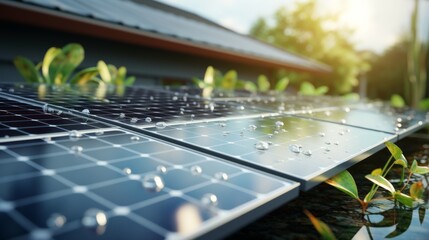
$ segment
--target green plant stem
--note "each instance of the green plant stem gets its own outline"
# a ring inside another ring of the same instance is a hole
[[[393,159],[393,155],[392,154],[384,166],[382,170],[382,176],[385,177],[389,171],[390,171],[394,164],[390,164]],[[369,203],[372,199],[379,187],[378,185],[374,184],[373,184],[368,194],[369,194],[369,196],[366,203]],[[386,169],[387,167],[387,171]]]
[[[413,172],[409,172],[406,183],[405,183],[401,189],[400,190],[401,193],[409,183],[411,179],[412,173]]]

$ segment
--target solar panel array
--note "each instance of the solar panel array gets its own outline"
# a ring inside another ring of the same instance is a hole
[[[307,190],[380,149],[385,141],[395,141],[425,125],[428,121],[423,113],[410,110],[398,112],[378,103],[352,102],[339,98],[322,97],[316,98],[277,95],[255,96],[245,93],[219,93],[210,98],[204,98],[200,90],[192,89],[134,88],[118,89],[55,87],[2,84],[0,89],[0,221],[4,227],[0,232],[0,239],[68,239],[117,238],[182,239],[201,237],[221,237],[298,196],[298,189]]]

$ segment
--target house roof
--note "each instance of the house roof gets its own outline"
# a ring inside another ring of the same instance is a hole
[[[144,0],[75,0],[71,1],[63,0],[26,0],[20,1],[12,0],[0,1],[0,18],[20,22],[97,36],[137,44],[141,44],[171,50],[212,57],[275,67],[283,67],[313,72],[330,72],[330,67],[307,58],[288,52],[245,35],[234,32],[199,16],[161,3]]]

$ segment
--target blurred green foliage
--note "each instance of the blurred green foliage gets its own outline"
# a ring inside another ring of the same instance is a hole
[[[233,70],[229,70],[224,74],[219,70],[211,66],[208,66],[205,73],[204,79],[194,78],[193,80],[196,85],[200,88],[205,89],[219,89],[227,91],[242,90],[246,90],[253,93],[260,92],[264,93],[273,90],[277,92],[283,92],[287,87],[289,83],[289,79],[286,77],[279,79],[273,89],[268,78],[264,75],[259,75],[257,80],[257,84],[251,81],[239,79],[237,71]]]
[[[24,57],[19,56],[14,59],[14,65],[27,82],[54,85],[74,84],[83,85],[93,82],[95,83],[119,86],[129,86],[133,84],[136,78],[132,77],[126,77],[126,68],[121,66],[118,70],[114,65],[106,65],[103,61],[99,61],[97,67],[90,67],[82,70],[71,77],[73,73],[78,67],[84,59],[84,48],[79,44],[75,43],[71,43],[61,48],[52,47],[47,50],[42,61],[35,65],[32,61]]]
[[[309,82],[315,85],[325,85],[330,89],[332,94],[340,94],[350,92],[358,83],[358,76],[364,72],[368,71],[370,66],[367,61],[368,56],[364,53],[358,53],[349,38],[353,30],[337,27],[338,15],[322,15],[318,13],[317,8],[316,0],[309,0],[297,3],[294,9],[279,8],[271,20],[262,18],[258,19],[251,29],[250,34],[262,40],[291,52],[308,57],[331,66],[333,70],[332,74],[320,75],[314,75],[306,73],[288,72],[283,72],[281,76],[286,76],[290,79],[292,84],[298,85],[303,82]]]

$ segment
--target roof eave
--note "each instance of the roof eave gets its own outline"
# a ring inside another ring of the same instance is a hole
[[[23,3],[6,1],[0,1],[0,18],[1,20],[14,22],[79,34],[122,42],[179,52],[200,56],[226,60],[271,68],[289,68],[287,69],[316,73],[321,74],[330,72],[332,68],[320,64],[317,66],[308,67],[288,62],[281,62],[270,59],[237,52],[232,49],[224,49],[206,44],[188,41],[177,38],[132,28],[113,23],[105,22],[100,20],[88,18]]]

